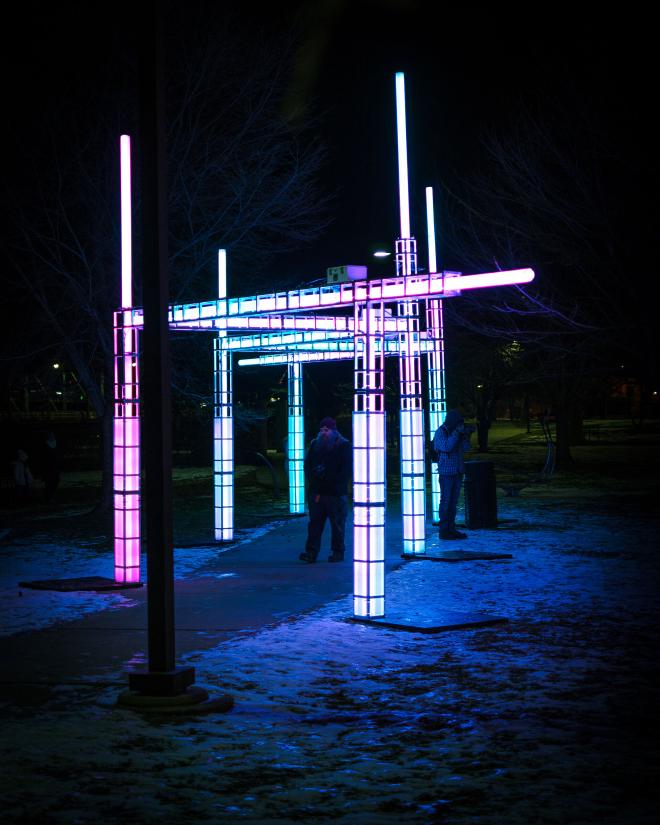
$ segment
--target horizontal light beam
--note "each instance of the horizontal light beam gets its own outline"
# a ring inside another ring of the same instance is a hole
[[[528,283],[534,280],[535,274],[531,268],[465,275],[451,273],[426,273],[400,277],[351,282],[279,293],[171,306],[169,312],[170,325],[185,328],[204,328],[213,329],[213,319],[227,319],[227,327],[236,319],[267,315],[272,313],[277,315],[351,306],[372,301],[395,301],[401,299],[423,297],[445,297],[462,291]],[[144,312],[140,309],[132,312],[132,326],[142,326]]]

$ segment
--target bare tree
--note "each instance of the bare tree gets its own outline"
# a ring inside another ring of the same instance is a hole
[[[282,109],[293,52],[293,42],[271,42],[255,33],[241,30],[219,17],[216,22],[206,19],[203,30],[172,18],[168,68],[168,128],[171,295],[173,301],[214,297],[217,247],[228,248],[238,294],[272,286],[264,277],[265,265],[278,253],[312,241],[326,224],[325,202],[315,184],[324,153],[314,136],[311,120],[291,128]],[[133,87],[117,88],[111,74],[102,93],[99,89],[68,106],[58,105],[46,116],[44,128],[52,140],[34,164],[27,197],[12,200],[11,219],[13,230],[7,251],[12,264],[10,276],[14,293],[24,305],[25,326],[15,349],[52,348],[66,355],[103,426],[103,506],[111,502],[112,349],[112,312],[118,305],[119,254],[118,137],[135,120]]]
[[[466,327],[475,334],[517,343],[522,347],[527,370],[535,372],[537,385],[557,416],[558,464],[570,462],[571,422],[580,424],[582,402],[593,378],[602,378],[622,354],[635,360],[639,375],[652,376],[655,366],[647,309],[633,290],[625,287],[629,272],[620,199],[625,192],[622,160],[608,143],[604,128],[587,109],[580,112],[546,105],[542,114],[523,113],[510,129],[491,134],[483,141],[487,157],[483,170],[447,193],[453,231],[447,242],[463,268],[510,268],[526,264],[535,267],[538,278],[530,286],[462,297],[460,305],[449,303],[448,312],[452,323]]]

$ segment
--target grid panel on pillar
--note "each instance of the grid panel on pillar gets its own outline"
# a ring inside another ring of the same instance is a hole
[[[287,443],[289,488],[289,509],[292,514],[304,514],[305,502],[304,460],[305,456],[302,375],[302,366],[296,357],[288,354],[288,439]]]
[[[214,366],[214,428],[213,432],[214,446],[214,516],[215,538],[219,541],[228,541],[234,538],[234,505],[233,482],[234,470],[232,388],[232,362],[231,355],[225,348],[225,333],[221,331],[214,340],[213,362]]]
[[[383,303],[367,303],[363,310],[356,306],[354,315],[355,329],[355,388],[353,422],[354,494],[354,616],[359,617],[376,617],[384,615],[385,457],[385,420],[383,399],[384,355],[383,322]]]
[[[139,582],[140,574],[140,441],[139,408],[138,329],[132,326],[132,314],[129,310],[114,313],[114,399],[113,454],[114,530],[114,559],[115,581],[123,583]]]
[[[415,300],[405,300],[397,302],[397,317],[404,320],[404,329],[399,332],[400,424],[402,518],[403,528],[403,551],[407,554],[423,554],[425,550],[425,487],[424,426],[422,408],[419,315],[419,303]],[[416,243],[414,238],[397,240],[397,264],[401,274],[410,275],[416,271]]]

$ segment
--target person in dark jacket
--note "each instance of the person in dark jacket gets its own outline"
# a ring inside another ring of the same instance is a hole
[[[337,431],[336,422],[330,417],[324,417],[320,423],[319,435],[312,442],[305,458],[305,472],[309,513],[308,535],[304,552],[299,555],[300,560],[309,563],[314,563],[320,551],[322,536],[326,521],[330,520],[331,534],[331,552],[328,561],[339,562],[344,559],[345,547],[345,525],[348,507],[348,483],[351,475],[352,455],[349,441]]]
[[[457,530],[455,526],[456,509],[465,470],[463,454],[471,448],[470,437],[475,428],[471,426],[466,427],[463,417],[458,410],[449,410],[443,423],[435,433],[433,443],[437,458],[440,489],[439,537],[443,540],[466,539],[467,535]]]

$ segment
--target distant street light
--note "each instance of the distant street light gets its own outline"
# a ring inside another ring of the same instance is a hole
[[[389,257],[391,254],[391,252],[383,250],[378,250],[373,253],[373,257],[382,258]]]

